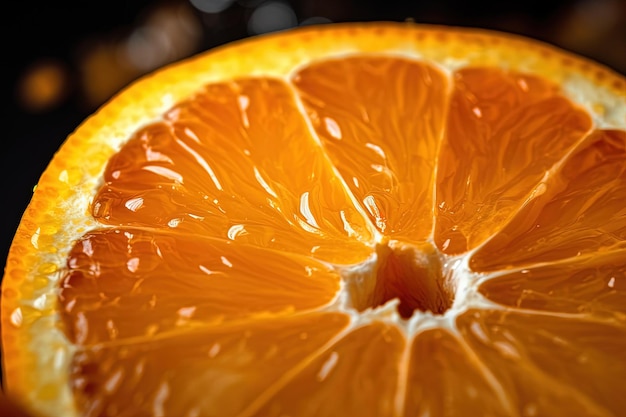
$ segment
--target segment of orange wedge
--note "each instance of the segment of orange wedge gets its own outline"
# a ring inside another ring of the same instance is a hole
[[[410,24],[374,23],[312,27],[241,41],[163,69],[127,88],[81,125],[62,146],[42,176],[13,242],[2,285],[2,339],[5,383],[8,392],[38,416],[76,416],[618,416],[626,406],[626,80],[602,66],[536,42],[505,34]]]

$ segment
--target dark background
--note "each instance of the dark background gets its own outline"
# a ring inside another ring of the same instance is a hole
[[[477,0],[402,1],[386,0],[303,0],[299,1],[251,0],[212,0],[130,1],[110,0],[101,2],[37,1],[12,2],[11,11],[3,11],[2,37],[3,101],[0,155],[1,202],[0,241],[0,264],[4,264],[12,237],[31,196],[33,187],[55,151],[67,135],[114,93],[137,77],[167,63],[230,41],[256,34],[308,23],[382,20],[401,21],[408,19],[424,23],[479,27],[516,33],[536,38],[598,61],[626,75],[626,0],[489,1]]]

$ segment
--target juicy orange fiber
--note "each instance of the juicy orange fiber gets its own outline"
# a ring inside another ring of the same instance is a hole
[[[626,378],[626,110],[626,80],[608,70],[540,44],[503,35],[408,25],[379,24],[314,28],[253,41],[259,53],[308,41],[314,49],[278,71],[259,57],[259,68],[237,69],[205,82],[179,80],[220,64],[229,69],[228,49],[161,73],[130,88],[76,132],[106,150],[97,162],[86,159],[85,173],[76,181],[72,167],[88,147],[71,138],[53,166],[46,171],[31,205],[34,209],[71,200],[85,209],[43,224],[41,215],[26,214],[13,247],[3,286],[3,340],[8,388],[42,415],[127,416],[513,416],[617,416],[626,408],[623,383]],[[17,342],[46,341],[47,332],[54,354],[17,353]],[[181,92],[164,111],[146,110],[131,99],[164,100],[180,87]],[[414,48],[403,54],[391,50],[409,36],[416,38]],[[330,44],[337,36],[353,48],[339,53]],[[245,55],[245,41],[231,53]],[[107,120],[128,120],[109,129]],[[380,37],[383,46],[366,46]],[[37,383],[36,374],[52,373]],[[87,176],[92,185],[80,189]],[[80,188],[57,186],[60,181]],[[485,52],[490,41],[495,52]]]

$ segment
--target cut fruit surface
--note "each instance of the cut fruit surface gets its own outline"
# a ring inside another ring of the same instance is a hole
[[[175,415],[181,410],[206,416],[241,415],[262,396],[277,390],[282,381],[301,368],[307,367],[348,324],[348,317],[334,312],[286,318],[259,319],[252,328],[247,324],[212,326],[121,346],[115,345],[86,349],[74,356],[71,369],[74,375],[72,387],[82,408],[89,415],[125,415],[150,414]],[[189,387],[199,387],[200,393]],[[129,402],[135,405],[129,408]]]
[[[438,245],[446,253],[454,254],[473,249],[498,231],[541,183],[546,173],[566,155],[568,151],[582,139],[591,127],[591,119],[582,109],[565,99],[555,86],[540,78],[483,68],[457,71],[454,75],[454,88],[449,102],[450,109],[437,171],[437,227],[435,238]]]
[[[499,269],[509,266],[552,261],[626,249],[626,209],[624,203],[626,196],[626,132],[599,130],[593,132],[555,171],[546,182],[539,185],[538,195],[516,214],[516,218],[472,258],[472,267],[478,270]]]
[[[457,318],[457,325],[467,344],[476,354],[483,365],[491,371],[501,390],[508,395],[504,402],[521,414],[555,415],[559,414],[604,416],[619,415],[626,402],[620,393],[622,389],[617,382],[621,379],[626,371],[626,328],[618,322],[605,322],[581,315],[556,315],[498,311],[470,311]]]
[[[181,326],[206,323],[224,324],[231,321],[247,320],[257,316],[288,314],[327,305],[339,290],[339,276],[329,267],[310,258],[290,257],[261,248],[230,244],[224,241],[204,237],[168,235],[127,229],[123,231],[116,229],[87,234],[77,244],[68,259],[68,269],[60,285],[59,302],[64,308],[61,312],[67,335],[73,343],[88,344],[154,335],[170,332]],[[249,263],[249,259],[264,259],[263,265]],[[126,259],[116,258],[122,253],[126,253]],[[147,314],[136,314],[143,310]]]
[[[339,60],[330,60],[314,64],[298,72],[293,79],[309,117],[328,155],[355,197],[366,211],[369,218],[378,231],[394,238],[423,241],[430,235],[433,219],[432,215],[434,168],[447,105],[448,81],[444,73],[425,63],[396,58],[380,57],[353,57]]]
[[[6,390],[37,416],[394,416],[618,416],[626,407],[622,389],[626,372],[626,79],[598,65],[536,42],[504,34],[407,24],[375,23],[312,27],[246,40],[168,67],[130,86],[79,127],[63,146],[45,171],[14,239],[2,284],[2,348]]]

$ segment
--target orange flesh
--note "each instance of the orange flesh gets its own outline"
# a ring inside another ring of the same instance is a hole
[[[475,354],[468,349],[467,345],[445,330],[429,330],[417,335],[411,346],[408,368],[406,400],[404,411],[405,416],[431,415],[435,416],[446,415],[452,410],[461,410],[464,415],[515,415],[495,385],[484,365],[476,360]],[[462,375],[462,381],[459,381],[458,375]]]
[[[364,415],[459,415],[488,410],[494,414],[551,415],[563,411],[593,415],[626,409],[618,381],[626,361],[626,332],[620,327],[593,321],[614,314],[626,314],[625,248],[626,132],[594,131],[588,114],[561,96],[557,88],[539,78],[492,69],[473,68],[456,71],[451,77],[427,63],[392,57],[354,57],[311,64],[287,81],[255,78],[211,85],[137,133],[110,162],[92,206],[94,218],[111,228],[90,232],[72,249],[59,300],[67,336],[80,347],[72,364],[72,379],[79,409],[92,416],[124,410],[128,415],[159,411],[167,415],[271,416]],[[479,292],[500,304],[545,313],[538,318],[526,311],[474,310],[457,318],[458,335],[444,330],[427,330],[408,340],[396,325],[377,321],[348,329],[348,314],[311,312],[332,303],[340,287],[340,266],[361,264],[377,253],[380,262],[373,296],[356,310],[379,307],[397,296],[401,317],[410,318],[415,310],[444,315],[454,300],[454,287],[441,259],[478,248],[469,265],[474,271],[512,270],[484,282]],[[562,314],[578,314],[585,320],[569,321]],[[554,382],[553,374],[561,375],[571,386]],[[595,263],[587,256],[601,252],[604,259]],[[535,262],[578,259],[545,266]],[[540,339],[543,352],[532,346]]]
[[[173,330],[180,326],[207,323],[218,324],[255,316],[288,314],[321,306],[330,302],[339,287],[339,277],[332,269],[310,258],[288,257],[265,249],[232,245],[225,241],[208,238],[126,229],[92,233],[79,242],[70,256],[69,272],[66,277],[60,295],[67,332],[73,343],[86,344],[143,336],[149,336]],[[252,264],[248,259],[264,259],[263,265]]]
[[[294,82],[305,106],[308,115],[330,158],[375,227],[387,236],[410,241],[423,241],[430,235],[433,221],[433,176],[446,108],[448,81],[443,73],[428,65],[414,61],[384,58],[358,58],[333,60],[311,65],[294,76]]]
[[[550,315],[535,316],[532,312],[470,311],[456,319],[465,344],[478,356],[475,360],[488,369],[492,374],[514,409],[526,415],[580,415],[584,416],[619,415],[626,404],[621,383],[626,367],[626,329],[611,322],[604,323],[582,315],[575,320],[568,316]]]
[[[517,213],[516,218],[473,259],[472,267],[479,270],[500,269],[510,265],[522,266],[526,264],[557,260],[586,255],[626,249],[626,208],[624,204],[626,193],[626,131],[596,131],[570,156],[545,186],[545,192]]]
[[[548,170],[582,139],[591,126],[591,120],[587,114],[559,95],[554,86],[534,77],[510,74],[494,69],[467,69],[455,73],[455,88],[452,94],[441,154],[439,158],[437,182],[437,227],[435,238],[438,246],[446,253],[460,253],[474,248],[502,228],[542,179]]]
[[[144,339],[140,343],[128,344],[120,349],[119,345],[105,345],[98,349],[87,349],[75,356],[73,367],[73,384],[81,409],[88,410],[87,415],[114,415],[118,412],[128,415],[177,415],[183,410],[192,414],[195,407],[208,416],[237,415],[264,393],[278,388],[281,377],[286,377],[295,365],[305,367],[316,357],[326,350],[328,344],[348,323],[347,317],[340,314],[312,314],[304,316],[255,321],[254,329],[246,325],[207,326],[161,338]],[[168,374],[168,380],[163,381],[162,374]],[[191,387],[201,388],[201,396],[196,390]]]

